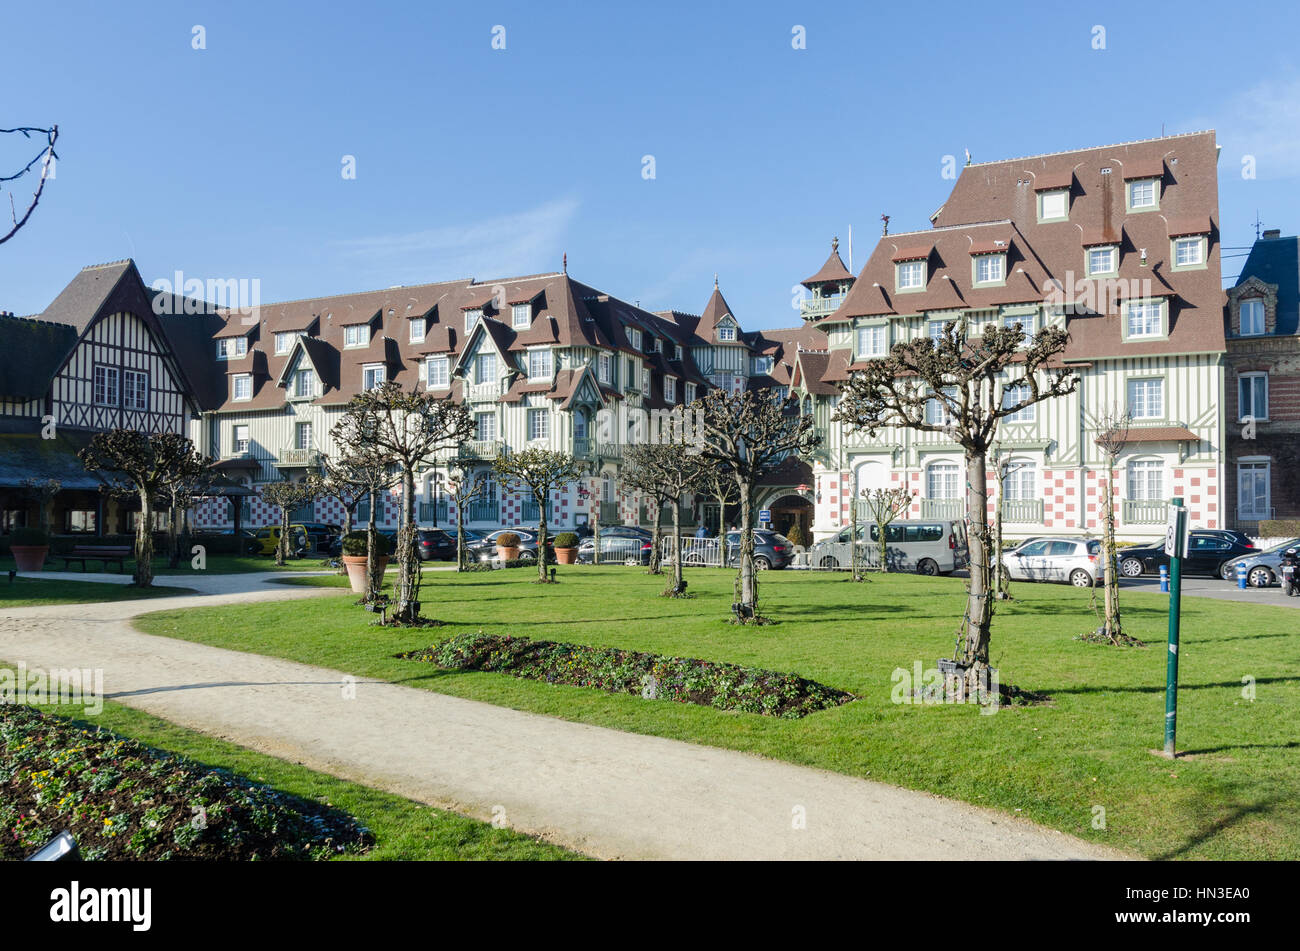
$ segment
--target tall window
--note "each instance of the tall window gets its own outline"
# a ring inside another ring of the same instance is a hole
[[[684,387],[685,391],[685,402],[689,404],[695,402],[697,390],[697,385],[691,382],[687,382]]]
[[[1127,465],[1128,498],[1137,501],[1158,501],[1164,499],[1163,479],[1164,465],[1160,460],[1134,460]]]
[[[476,414],[476,438],[481,441],[491,441],[496,439],[496,417],[494,413],[488,412]]]
[[[119,371],[117,367],[101,365],[95,365],[93,373],[93,400],[97,405],[118,406],[120,401],[119,388]]]
[[[371,364],[363,367],[363,388],[367,391],[379,388],[386,381],[386,366],[382,364]]]
[[[859,357],[875,357],[887,355],[887,327],[882,325],[857,328],[858,353]]]
[[[1268,399],[1268,375],[1264,372],[1241,373],[1238,378],[1239,386],[1239,419],[1244,420],[1249,417],[1255,420],[1267,420],[1269,412]]]
[[[232,381],[233,393],[233,399],[237,401],[245,401],[251,399],[252,394],[251,379],[251,375],[247,374],[242,374],[234,377]]]
[[[941,320],[929,320],[926,326],[928,337],[937,342],[943,338],[947,321]]]
[[[495,353],[482,353],[477,356],[475,363],[475,383],[478,384],[495,382],[497,377],[496,358]]]
[[[517,303],[512,305],[512,327],[518,329],[530,326],[532,317],[532,305],[529,303]]]
[[[1002,282],[1005,276],[1005,254],[981,254],[975,258],[975,280],[977,284]]]
[[[412,318],[409,322],[409,342],[423,342],[425,338],[427,329],[426,318],[422,317]]]
[[[611,363],[610,356],[603,353],[599,355],[597,363],[597,375],[599,382],[608,384],[610,381],[610,371]]]
[[[549,438],[549,428],[550,414],[548,409],[528,409],[527,416],[528,436],[529,440],[543,440]]]
[[[449,387],[449,360],[447,356],[428,357],[426,363],[427,385],[428,389],[440,389]]]
[[[529,350],[528,355],[528,374],[530,379],[550,379],[553,374],[553,355],[551,349],[542,349],[540,350]]]
[[[929,424],[939,426],[945,426],[950,424],[952,420],[948,408],[942,400],[936,397],[931,397],[925,402],[925,421]],[[956,389],[947,387],[942,392],[951,398],[956,396]]]
[[[1237,466],[1238,484],[1238,516],[1244,518],[1270,518],[1270,463],[1266,461],[1252,461],[1240,461]]]
[[[925,283],[925,262],[917,260],[898,263],[896,275],[898,290],[921,289]]]
[[[465,310],[464,314],[465,322],[465,330],[467,333],[472,330],[474,326],[482,316],[482,308],[473,308]]]
[[[1158,419],[1164,417],[1163,392],[1163,378],[1135,379],[1127,381],[1128,410],[1133,419]]]
[[[295,425],[295,443],[294,448],[301,450],[307,450],[312,448],[312,424],[309,422],[297,422]]]
[[[578,410],[573,417],[574,433],[575,440],[586,440],[588,432],[588,418],[585,410]]]
[[[1030,501],[1038,498],[1037,487],[1036,469],[1032,463],[1026,460],[1012,460],[1003,483],[1003,492],[1007,501]]]
[[[1088,272],[1090,276],[1112,274],[1117,271],[1117,258],[1118,254],[1116,246],[1107,246],[1103,247],[1093,247],[1088,250]]]
[[[244,424],[240,424],[233,427],[232,436],[232,450],[234,454],[242,454],[249,451],[250,441],[250,429],[248,425]]]
[[[675,378],[669,376],[665,376],[664,381],[664,397],[667,402],[676,402],[676,382]]]
[[[1128,182],[1128,188],[1129,208],[1134,210],[1157,207],[1157,179],[1147,179]]]
[[[960,467],[955,463],[933,463],[926,468],[926,480],[927,498],[934,499],[959,499],[959,481]]]
[[[1068,217],[1068,200],[1069,192],[1065,188],[1039,192],[1039,219],[1044,221],[1064,219]]]
[[[293,381],[293,396],[300,398],[307,398],[314,395],[315,387],[315,375],[313,370],[309,368],[303,368],[295,371]]]
[[[1264,300],[1257,298],[1242,300],[1240,307],[1240,335],[1262,335],[1265,331],[1265,317]]]
[[[147,372],[135,370],[124,370],[123,375],[123,405],[126,410],[147,411],[149,402],[149,378]]]
[[[633,349],[640,350],[642,346],[642,335],[639,329],[629,327],[626,331],[629,343]]]
[[[1134,300],[1125,304],[1128,338],[1159,336],[1162,332],[1162,303],[1157,300]]]
[[[1021,382],[1004,388],[1002,403],[1004,409],[1017,405],[1032,396],[1028,383]],[[1004,423],[1032,423],[1035,419],[1035,406],[1032,404],[1004,417]]]
[[[344,348],[354,348],[367,347],[370,342],[370,326],[366,324],[344,326]]]

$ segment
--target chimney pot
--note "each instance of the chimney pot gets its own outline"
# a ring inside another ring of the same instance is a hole
[[[1268,229],[1263,232],[1262,238],[1266,240],[1275,240],[1280,238],[1281,234],[1280,229]]]

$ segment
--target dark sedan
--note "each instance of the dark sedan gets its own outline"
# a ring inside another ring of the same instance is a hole
[[[1182,562],[1183,574],[1216,576],[1229,580],[1235,579],[1234,562],[1239,558],[1259,551],[1249,539],[1240,533],[1217,530],[1195,530],[1190,533],[1188,551]],[[1124,548],[1118,552],[1120,572],[1126,577],[1138,577],[1144,574],[1158,574],[1160,567],[1170,564],[1162,543]]]
[[[455,535],[441,529],[419,529],[417,535],[417,550],[422,561],[439,560],[455,560],[457,551],[457,543]]]
[[[638,565],[649,565],[653,534],[648,530],[632,526],[610,526],[601,528],[599,562]],[[588,536],[580,540],[577,557],[578,563],[589,564],[593,562],[596,551],[595,536]]]
[[[480,562],[490,562],[497,554],[497,537],[507,533],[513,534],[519,537],[519,560],[524,561],[534,561],[537,556],[537,540],[534,533],[515,528],[507,528],[490,532],[471,544],[467,544],[467,553],[470,558]],[[547,539],[550,546],[553,535]]]
[[[757,528],[754,532],[755,551],[754,556],[755,567],[761,570],[786,568],[791,562],[794,554],[793,546],[786,537],[774,531]],[[722,562],[717,539],[706,539],[694,544],[682,559],[686,565],[718,565]],[[739,567],[740,531],[728,531],[724,537],[726,556],[725,566]]]

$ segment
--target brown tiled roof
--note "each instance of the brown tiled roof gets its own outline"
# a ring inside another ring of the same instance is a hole
[[[838,252],[838,239],[833,239],[830,255],[817,273],[801,282],[805,287],[827,282],[852,281],[852,276],[844,264]]]
[[[1185,427],[1168,426],[1170,427],[1138,427],[1130,428],[1128,435],[1128,442],[1189,441],[1199,441],[1200,437]]]
[[[1170,238],[1185,236],[1209,234],[1212,228],[1210,219],[1208,215],[1190,215],[1181,217],[1172,217],[1167,219],[1168,233]]]
[[[932,244],[918,245],[914,244],[908,246],[896,247],[895,252],[891,260],[896,263],[906,261],[923,260],[928,258],[932,252],[933,248]]]
[[[1054,190],[1072,187],[1074,180],[1073,169],[1060,168],[1049,172],[1043,172],[1033,176],[1033,187],[1035,191]]]

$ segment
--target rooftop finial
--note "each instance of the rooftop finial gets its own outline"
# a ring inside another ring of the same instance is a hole
[[[567,276],[567,251],[563,255],[563,271]]]
[[[839,242],[837,236],[832,238],[832,252],[837,254]]]
[[[883,223],[882,236],[888,236],[888,227],[891,216],[882,213],[881,218]]]
[[[717,290],[719,286],[718,277],[718,275],[715,271],[715,290]]]

